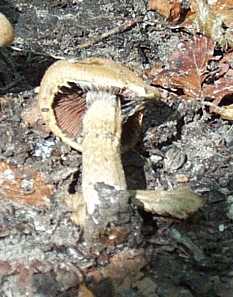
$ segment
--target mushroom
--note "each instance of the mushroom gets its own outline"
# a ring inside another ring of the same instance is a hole
[[[89,59],[78,63],[72,63],[65,61],[59,61],[49,67],[42,80],[39,93],[39,106],[45,121],[53,133],[72,147],[82,152],[83,168],[82,193],[75,202],[78,207],[72,218],[78,223],[84,226],[85,239],[91,242],[109,225],[119,224],[119,217],[124,217],[123,222],[129,221],[129,208],[127,188],[121,157],[122,146],[125,150],[136,142],[141,122],[144,99],[158,98],[159,94],[156,88],[150,87],[132,71],[124,66],[109,60],[99,59]],[[122,121],[124,122],[123,127],[125,134],[122,135]],[[131,133],[129,133],[129,127],[131,127]],[[123,145],[120,144],[123,139]]]
[[[112,241],[116,244],[130,236],[136,236],[140,231],[140,219],[136,216],[136,224],[131,224],[129,197],[136,204],[142,204],[145,209],[155,213],[173,215],[179,218],[185,218],[199,208],[203,204],[199,196],[190,193],[186,188],[166,193],[165,191],[131,191],[127,189],[126,181],[121,159],[121,151],[136,142],[137,131],[141,124],[142,110],[146,99],[155,99],[160,97],[157,89],[149,86],[133,72],[124,66],[105,59],[89,59],[78,63],[63,61],[56,62],[46,72],[41,83],[39,95],[39,106],[45,121],[49,126],[52,132],[72,147],[82,152],[83,168],[82,193],[74,195],[69,202],[73,209],[73,220],[84,227],[84,238],[92,245],[97,239],[107,236],[108,241]],[[129,126],[134,132],[129,134]]]
[[[13,42],[14,38],[14,32],[13,28],[11,24],[4,14],[0,13],[0,47],[8,46]]]

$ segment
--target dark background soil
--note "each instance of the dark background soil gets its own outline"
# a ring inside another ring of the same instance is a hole
[[[22,119],[22,112],[37,100],[35,89],[39,84],[42,76],[48,66],[57,58],[82,58],[94,56],[110,58],[134,68],[139,72],[147,69],[159,60],[165,63],[168,56],[176,47],[182,36],[181,32],[172,31],[161,17],[155,13],[147,10],[147,0],[51,0],[23,0],[5,1],[0,2],[0,11],[6,14],[15,25],[16,39],[11,48],[1,50],[0,63],[0,159],[18,165],[30,165],[37,170],[43,172],[48,182],[57,188],[48,210],[20,205],[1,198],[0,217],[0,296],[31,296],[35,297],[78,296],[75,290],[83,276],[80,271],[95,266],[107,264],[82,254],[82,245],[78,244],[81,230],[70,221],[70,213],[61,202],[64,192],[74,193],[81,183],[81,155],[62,143],[52,135],[34,127],[28,127]],[[201,195],[206,203],[203,209],[185,222],[143,213],[145,238],[143,244],[149,263],[135,279],[135,284],[120,286],[114,294],[108,284],[103,283],[95,292],[96,296],[145,297],[149,296],[170,297],[233,297],[233,170],[233,129],[231,123],[210,115],[201,107],[200,103],[183,101],[176,99],[147,106],[142,137],[135,150],[127,153],[123,156],[128,184],[131,189],[156,189],[160,187],[168,189],[185,181],[193,191]],[[80,49],[79,46],[93,37],[113,29],[124,22],[139,17],[143,20],[130,29],[113,35],[85,49]]]

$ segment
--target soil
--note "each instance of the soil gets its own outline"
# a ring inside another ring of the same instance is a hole
[[[183,34],[169,28],[168,24],[156,13],[147,10],[147,0],[51,0],[15,0],[11,2],[3,0],[0,4],[0,9],[15,25],[16,39],[11,48],[0,50],[0,160],[11,164],[28,166],[42,173],[48,183],[54,186],[54,193],[47,208],[24,205],[2,197],[0,201],[0,296],[9,297],[31,296],[36,297],[81,296],[78,290],[81,282],[93,290],[95,296],[144,297],[150,296],[167,297],[233,297],[233,271],[232,267],[233,249],[233,130],[230,122],[209,114],[198,102],[190,102],[178,99],[149,104],[146,109],[141,139],[134,150],[126,153],[123,157],[129,189],[166,189],[187,183],[192,190],[202,196],[206,204],[200,211],[185,222],[141,212],[143,223],[143,241],[139,243],[140,249],[132,252],[131,247],[123,246],[99,256],[87,256],[80,240],[82,234],[79,227],[72,223],[69,210],[62,201],[66,192],[75,193],[81,186],[81,154],[62,143],[51,134],[40,127],[29,125],[23,119],[23,114],[37,99],[36,91],[44,72],[50,64],[58,58],[80,59],[93,56],[110,58],[134,68],[141,73],[159,60],[165,63],[169,55],[176,47]],[[137,20],[135,25],[111,35],[107,38],[83,48],[79,46],[131,19]],[[124,261],[129,267],[117,269]],[[97,282],[98,272],[102,273]]]

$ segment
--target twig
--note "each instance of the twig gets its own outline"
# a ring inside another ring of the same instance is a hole
[[[92,38],[78,46],[79,49],[83,49],[88,48],[101,41],[113,35],[123,32],[132,28],[139,23],[143,22],[141,17],[139,18],[133,19],[125,21],[124,23],[102,34],[96,36]]]

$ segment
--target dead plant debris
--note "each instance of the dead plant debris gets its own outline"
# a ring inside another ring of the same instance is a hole
[[[193,26],[194,30],[198,32],[202,33],[206,35],[223,47],[229,46],[232,47],[233,45],[233,15],[232,11],[233,7],[233,0],[217,0],[213,1],[199,0],[192,0],[191,3],[190,12],[185,21],[182,25],[186,27]]]
[[[152,79],[152,85],[159,86],[180,95],[180,98],[196,100],[203,100],[207,99],[213,101],[208,105],[212,106],[211,111],[220,114],[224,119],[233,120],[233,116],[231,100],[233,92],[233,74],[232,51],[225,55],[215,56],[214,53],[214,42],[208,37],[200,35],[195,35],[192,40],[185,40],[180,43],[177,50],[173,53],[168,61],[168,65],[164,68],[164,66],[157,63],[151,70],[147,72],[148,76]],[[228,98],[228,102],[224,103],[224,106],[219,107],[226,96]]]
[[[182,6],[182,4],[180,0],[149,0],[148,5],[148,9],[157,11],[159,14],[163,16],[171,22],[173,23],[177,23],[180,19],[183,11]]]
[[[211,38],[215,42],[219,45],[224,48],[233,46],[233,15],[232,11],[233,7],[233,0],[217,0],[213,1],[207,0],[191,0],[189,9],[183,7],[186,5],[181,6],[184,1],[180,0],[149,0],[148,5],[148,9],[156,11],[166,18],[170,23],[175,24],[180,23],[179,27],[182,27],[187,29],[191,29],[192,31],[201,33]]]
[[[0,164],[0,192],[1,198],[12,200],[18,203],[23,204],[29,205],[37,207],[49,207],[49,199],[53,193],[53,186],[46,183],[42,174],[29,167],[16,166],[10,165],[3,161]]]

